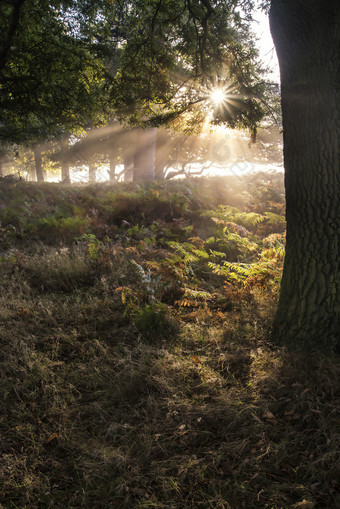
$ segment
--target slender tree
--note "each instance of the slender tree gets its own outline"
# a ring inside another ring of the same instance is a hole
[[[69,137],[68,136],[64,137],[63,137],[60,143],[62,152],[61,155],[61,181],[66,184],[71,182],[70,181],[70,167],[69,162],[68,151]]]
[[[115,182],[116,176],[117,156],[115,151],[113,150],[109,152],[109,182],[111,183]]]
[[[88,180],[91,184],[91,182],[96,182],[96,167],[95,163],[91,158],[88,164]]]
[[[44,180],[44,173],[42,161],[42,154],[41,147],[37,144],[34,148],[34,153],[35,169],[35,173],[37,182],[43,182]]]

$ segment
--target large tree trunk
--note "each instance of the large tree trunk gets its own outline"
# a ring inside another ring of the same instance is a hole
[[[274,339],[297,349],[317,350],[321,349],[332,350],[339,344],[340,330],[340,260],[339,255],[340,221],[340,59],[339,0],[272,0],[270,12],[271,30],[279,59],[281,78],[282,108],[284,136],[284,155],[287,216],[287,234],[286,255],[279,303],[273,330]]]
[[[138,182],[139,181],[151,180],[155,178],[155,162],[156,142],[157,128],[146,128],[138,130],[135,142],[134,171],[133,180]]]
[[[42,163],[42,159],[41,148],[37,145],[34,149],[34,150],[35,169],[37,182],[43,182],[44,180],[44,173]]]

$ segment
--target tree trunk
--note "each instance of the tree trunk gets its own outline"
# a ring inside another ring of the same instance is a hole
[[[155,178],[155,162],[156,140],[157,129],[153,128],[146,128],[138,130],[135,143],[134,166],[134,171],[133,180],[138,182],[139,181],[151,180]]]
[[[122,138],[122,151],[124,167],[124,182],[133,182],[134,164],[134,158],[135,140],[135,136],[136,130],[132,129],[125,132]]]
[[[158,129],[157,132],[156,146],[155,159],[155,178],[161,180],[165,178],[166,168],[167,152],[166,148],[167,146],[166,141],[169,137],[168,133],[163,130]]]
[[[43,182],[44,180],[44,173],[42,163],[42,159],[41,148],[37,145],[34,149],[35,170],[36,174],[37,182]]]
[[[91,161],[88,166],[89,168],[89,176],[88,181],[91,182],[96,182],[96,169],[95,164]]]
[[[286,254],[279,303],[273,327],[273,339],[299,350],[334,350],[339,345],[340,329],[340,260],[339,256],[340,224],[340,101],[339,88],[340,66],[340,48],[339,11],[338,0],[309,0],[272,0],[270,12],[271,29],[280,64],[284,145],[287,233]]]
[[[131,182],[133,181],[134,167],[134,162],[133,157],[129,157],[126,153],[123,154],[124,160],[124,182]]]
[[[66,184],[70,183],[70,174],[69,165],[68,154],[67,154],[69,138],[67,137],[61,140],[61,147],[62,151],[61,162],[62,167],[61,170],[61,178],[62,182]]]
[[[117,160],[115,152],[110,152],[109,157],[109,181],[110,183],[114,183],[115,181],[115,174],[116,170]]]
[[[29,171],[29,180],[33,182],[37,181],[36,180],[36,173],[35,166],[31,165],[30,164]]]

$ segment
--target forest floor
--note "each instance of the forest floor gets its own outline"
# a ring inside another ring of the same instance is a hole
[[[211,178],[158,183],[79,186],[71,187],[48,183],[39,185],[3,178],[0,183],[0,284],[0,508],[94,508],[218,509],[340,508],[340,475],[339,358],[288,352],[268,339],[275,309],[284,253],[284,202],[281,176],[264,174],[249,178]]]

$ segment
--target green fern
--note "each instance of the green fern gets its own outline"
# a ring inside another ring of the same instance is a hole
[[[216,210],[209,210],[203,213],[202,212],[202,217],[210,217],[215,223],[220,224],[225,224],[229,222],[233,222],[246,228],[251,228],[264,221],[266,216],[252,212],[245,212],[238,209],[234,207],[224,205],[220,205]]]

